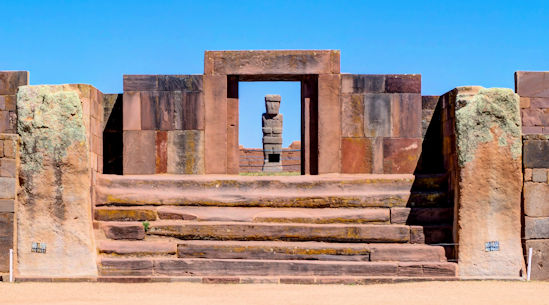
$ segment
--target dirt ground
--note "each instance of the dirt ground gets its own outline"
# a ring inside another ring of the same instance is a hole
[[[119,305],[132,304],[222,304],[226,305],[237,304],[331,304],[405,304],[409,305],[432,304],[466,304],[470,305],[479,304],[487,305],[498,304],[549,304],[549,282],[527,282],[463,281],[461,282],[430,282],[349,286],[345,285],[272,285],[264,284],[216,285],[185,283],[114,284],[108,283],[0,283],[0,304],[67,304],[76,305],[99,304],[115,304]]]

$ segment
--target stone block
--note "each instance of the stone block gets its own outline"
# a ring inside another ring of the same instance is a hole
[[[381,93],[385,92],[385,75],[376,75],[346,74],[342,74],[341,92],[345,94],[358,93]]]
[[[540,108],[545,109],[549,108],[549,97],[545,97],[547,98],[528,98],[529,102],[530,101],[529,106],[532,108]],[[521,96],[521,108],[522,106],[522,100],[523,98]]]
[[[378,174],[382,174],[383,172],[383,164],[384,156],[383,147],[384,147],[383,143],[383,139],[382,137],[378,137],[376,138],[369,138],[372,146],[372,169],[373,173]]]
[[[342,138],[342,142],[341,146],[342,151],[341,166],[342,173],[372,173],[372,147],[369,139],[363,138]]]
[[[0,272],[5,273],[9,272],[9,250],[13,248],[14,234],[13,229],[14,213],[0,213]]]
[[[327,74],[340,73],[340,52],[337,50],[272,50],[265,51],[206,51],[204,58],[204,75],[229,75],[233,74],[238,75],[268,74],[272,75],[289,74]]]
[[[391,136],[397,138],[420,138],[422,135],[421,116],[422,118],[421,98],[421,94],[391,94]]]
[[[156,147],[156,139],[154,130],[142,130],[138,131],[123,131],[123,174],[154,174],[156,170],[156,161],[155,157]]]
[[[16,111],[16,95],[7,95],[2,97],[4,97],[4,108],[1,110]]]
[[[422,109],[425,110],[434,110],[436,107],[438,103],[440,96],[423,96],[421,97],[422,101]]]
[[[155,146],[156,148],[156,174],[163,173],[167,173],[167,165],[168,135],[168,131],[157,131],[156,134]]]
[[[14,211],[14,200],[12,199],[0,199],[0,212],[3,213],[13,213]]]
[[[16,184],[15,178],[5,177],[0,177],[0,198],[5,199],[13,199],[15,198],[16,188]]]
[[[364,137],[364,99],[363,95],[359,94],[343,94],[341,97],[341,104],[342,108],[341,113],[342,137]]]
[[[19,132],[21,144],[21,157],[19,173],[20,185],[16,202],[17,218],[17,275],[22,276],[77,277],[97,277],[96,250],[92,229],[91,200],[90,192],[92,179],[89,168],[90,164],[89,130],[85,126],[90,119],[89,115],[84,115],[83,108],[84,100],[94,88],[88,85],[61,85],[57,86],[24,86],[19,88],[17,104]],[[39,254],[31,252],[32,242],[39,242],[47,244],[47,252]]]
[[[459,241],[458,250],[460,277],[513,277],[519,279],[525,271],[521,240],[521,204],[522,182],[521,141],[519,97],[512,90],[499,88],[487,89],[480,87],[460,87],[446,94],[450,102],[456,105],[455,117],[457,165],[459,169],[458,183],[456,187],[457,197],[457,234]],[[485,242],[499,241],[500,251],[486,251]]]
[[[13,130],[12,126],[10,123],[10,116],[9,111],[0,111],[0,133],[8,133]]]
[[[204,75],[204,114],[205,118],[204,125],[204,161],[206,174],[223,174],[227,173],[227,76],[218,76]],[[206,52],[205,58],[208,58],[208,52]]]
[[[531,97],[549,97],[549,72],[533,72],[519,71],[515,73],[516,85],[516,91],[520,96]]]
[[[525,216],[525,222],[524,233],[526,239],[545,239],[549,238],[549,217],[537,217]]]
[[[155,91],[145,91],[140,93],[140,99],[141,111],[140,109],[141,117],[141,127],[138,129],[145,130],[155,130],[159,129],[159,123],[157,120],[159,117],[158,113],[160,112],[159,105],[159,92]]]
[[[167,172],[173,174],[204,174],[204,132],[197,130],[187,130],[183,131],[168,131],[167,150]]]
[[[530,98],[526,97],[520,97],[520,107],[521,109],[530,108]]]
[[[525,126],[538,126],[542,125],[542,121],[544,113],[541,109],[523,109],[521,113],[522,115],[522,125]]]
[[[106,223],[102,228],[107,238],[117,240],[143,240],[145,237],[145,233],[144,228],[142,224],[136,224],[124,223],[113,225]]]
[[[386,174],[412,174],[416,168],[420,153],[421,153],[421,146],[422,140],[417,138],[416,139],[410,138],[385,138],[383,141],[383,172]]]
[[[549,264],[546,263],[549,262],[549,239],[543,239],[541,240],[528,240],[525,242],[526,252],[527,254],[529,248],[532,248],[532,261],[531,276],[531,280],[549,280]]]
[[[18,141],[14,138],[15,139],[5,139],[3,142],[3,154],[6,158],[15,159],[16,155],[16,141]]]
[[[402,75],[385,75],[385,93],[416,93],[421,94],[421,74],[404,74]]]
[[[14,159],[10,159],[4,158],[0,160],[0,176],[3,177],[10,177],[15,178],[16,176],[16,160]]]
[[[542,183],[524,182],[524,211],[525,215],[530,216],[545,217],[549,217],[549,184]]]
[[[202,82],[204,81],[202,79],[203,75],[158,75],[157,77],[158,91],[193,91],[197,92],[202,91],[203,86]]]
[[[387,94],[369,93],[364,95],[364,132],[366,137],[391,137],[391,95]]]
[[[158,75],[123,75],[123,89],[125,94],[128,91],[151,91],[158,90]],[[124,112],[126,109],[124,107]]]
[[[532,169],[527,168],[525,169],[524,170],[524,180],[527,181],[532,181],[533,171]]]
[[[340,173],[340,156],[341,152],[338,143],[341,143],[341,107],[339,94],[341,81],[339,74],[323,74],[318,77],[318,174],[333,173]]]
[[[545,168],[534,168],[532,171],[532,180],[535,182],[542,182],[546,183],[547,181],[547,169]]]
[[[0,71],[0,95],[15,95],[19,86],[28,85],[28,71]]]
[[[266,144],[282,144],[282,137],[266,136],[264,136],[263,139],[263,143]]]
[[[174,111],[174,130],[204,130],[204,96],[202,92],[180,92],[176,91],[171,93],[171,98],[173,99]]]
[[[549,168],[549,140],[524,140],[523,143],[523,159],[524,167],[529,168]]]
[[[124,92],[123,97],[123,130],[141,130],[141,92]]]

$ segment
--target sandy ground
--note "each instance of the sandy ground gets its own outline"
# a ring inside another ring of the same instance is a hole
[[[430,304],[481,304],[485,305],[500,304],[549,304],[549,282],[471,282],[429,282],[356,286],[336,285],[270,285],[266,284],[215,285],[184,283],[113,284],[109,283],[0,283],[0,304],[69,304],[73,305],[90,304],[145,304],[222,304],[226,305],[237,304],[355,304],[405,304],[409,305]]]

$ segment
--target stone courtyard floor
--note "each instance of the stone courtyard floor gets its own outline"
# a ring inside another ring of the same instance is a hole
[[[237,304],[297,304],[301,305],[308,304],[437,304],[451,305],[458,304],[549,304],[549,282],[544,282],[462,281],[460,282],[428,282],[355,286],[339,285],[280,285],[258,284],[219,285],[184,283],[157,283],[135,284],[99,283],[0,283],[0,304],[67,304],[76,305],[99,304],[143,304],[222,304],[226,305]]]

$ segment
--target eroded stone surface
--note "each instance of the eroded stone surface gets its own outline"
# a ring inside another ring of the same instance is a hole
[[[20,87],[17,100],[18,118],[18,132],[21,137],[21,165],[19,173],[21,185],[17,200],[17,254],[17,275],[22,276],[96,276],[95,249],[91,225],[89,150],[86,127],[86,120],[91,119],[83,111],[84,103],[89,103],[90,93],[94,88],[87,85],[63,85],[61,86],[28,86]],[[31,253],[32,242],[46,243],[47,253]]]
[[[204,132],[199,130],[179,130],[177,131],[168,131],[167,148],[167,169],[168,173],[177,174],[204,174]]]
[[[484,89],[480,87],[460,87],[446,94],[454,97],[457,109],[455,113],[458,163],[461,174],[457,188],[458,221],[457,225],[459,249],[458,253],[460,276],[491,277],[520,277],[524,270],[521,242],[521,195],[522,183],[521,152],[522,148],[519,97],[509,89]],[[485,242],[499,241],[500,251],[485,251]]]

